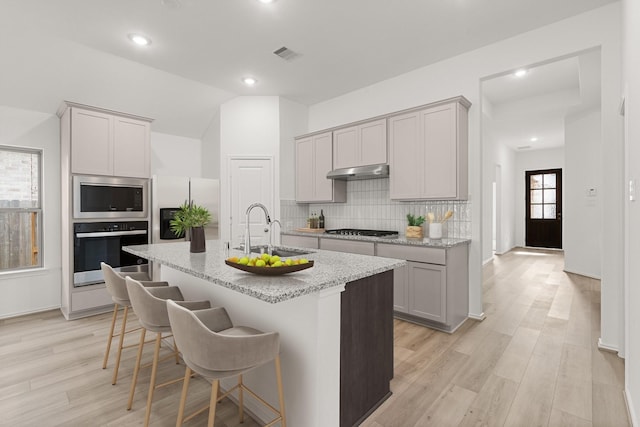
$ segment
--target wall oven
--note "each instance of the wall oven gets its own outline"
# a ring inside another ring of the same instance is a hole
[[[148,218],[148,179],[98,176],[88,176],[74,175],[73,180],[73,218],[78,219],[89,219]]]
[[[104,262],[110,265],[117,271],[141,271],[148,272],[148,261],[123,251],[122,246],[148,244],[148,221],[124,221],[122,222],[96,222],[74,223],[74,287],[85,286],[104,282],[100,262]]]

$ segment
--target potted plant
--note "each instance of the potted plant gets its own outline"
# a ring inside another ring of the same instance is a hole
[[[204,226],[210,222],[211,218],[211,214],[206,208],[197,205],[192,202],[188,203],[185,202],[174,215],[170,222],[171,230],[179,237],[186,236],[190,242],[190,251],[196,253],[206,251],[205,244]]]
[[[406,234],[405,232],[407,238],[423,238],[423,230],[421,225],[425,222],[425,216],[420,216],[416,217],[410,213],[405,216],[407,217],[408,225],[406,228]]]

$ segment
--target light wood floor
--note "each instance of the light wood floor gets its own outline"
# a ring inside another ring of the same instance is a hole
[[[401,321],[395,322],[395,377],[392,382],[393,395],[362,425],[367,427],[452,426],[629,426],[623,396],[624,364],[616,355],[598,350],[600,300],[599,281],[564,273],[562,252],[516,250],[497,258],[484,269],[484,309],[487,317],[483,322],[467,321],[455,334],[446,334]],[[118,385],[110,384],[114,356],[107,370],[100,369],[110,318],[109,314],[67,322],[57,310],[0,321],[0,426],[126,426],[143,424],[149,369],[142,371],[132,412],[125,409],[135,350],[125,350]],[[151,420],[153,426],[174,426],[181,384],[176,384],[156,392]],[[191,383],[187,412],[207,403],[210,387],[202,378],[195,378]],[[226,399],[219,407],[215,426],[226,427],[237,426],[237,407]],[[160,373],[160,380],[181,376],[185,366],[166,361]],[[186,425],[206,426],[206,413]],[[258,425],[247,417],[243,426],[252,427]]]

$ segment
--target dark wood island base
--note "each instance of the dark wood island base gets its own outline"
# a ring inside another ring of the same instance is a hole
[[[361,424],[371,413],[391,395],[390,382],[393,377],[393,271],[388,271],[348,283],[341,295],[340,379],[340,427],[348,427]]]

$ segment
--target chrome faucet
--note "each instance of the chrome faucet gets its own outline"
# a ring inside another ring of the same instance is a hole
[[[246,215],[246,225],[244,239],[244,252],[245,256],[249,256],[251,252],[250,233],[250,214],[253,208],[258,207],[264,211],[266,222],[269,227],[269,232],[271,229],[271,220],[267,208],[263,204],[259,203],[253,203],[247,208]],[[271,243],[271,232],[269,237]]]
[[[280,221],[276,219],[274,221],[273,219],[269,225],[269,244],[268,251],[269,255],[272,255],[273,246],[272,233],[273,224],[277,223],[279,225],[280,229],[282,229],[282,225]]]

